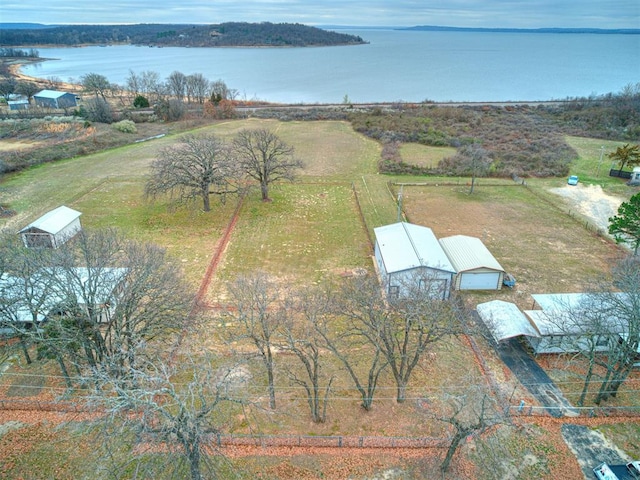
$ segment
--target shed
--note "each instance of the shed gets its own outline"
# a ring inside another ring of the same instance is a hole
[[[457,273],[454,280],[454,288],[458,290],[499,290],[502,286],[505,271],[480,239],[473,237],[461,235],[456,235],[440,239],[440,243],[451,262]]]
[[[456,272],[453,266],[430,228],[403,222],[375,228],[375,256],[377,269],[384,289],[389,296],[394,297],[408,293],[411,285],[416,283],[419,288],[427,288],[436,296],[445,299],[449,297],[453,278]]]
[[[78,233],[81,229],[80,217],[82,213],[65,206],[60,206],[44,215],[22,229],[19,232],[26,247],[42,247],[57,248],[63,244]]]
[[[33,96],[36,105],[40,107],[62,109],[77,106],[76,96],[71,93],[52,90],[42,90]]]
[[[26,99],[21,99],[17,100],[9,100],[7,103],[10,111],[24,110],[28,109],[30,105],[28,100]]]

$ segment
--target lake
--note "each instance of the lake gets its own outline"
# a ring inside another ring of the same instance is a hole
[[[84,73],[98,73],[108,78],[110,82],[124,85],[131,69],[137,73],[148,70],[158,72],[163,79],[176,70],[186,74],[201,73],[210,80],[222,79],[228,87],[238,90],[241,99],[289,103],[341,103],[347,95],[350,101],[359,103],[370,102],[470,101],[474,102],[555,100],[594,94],[617,93],[626,85],[640,82],[640,35],[404,31],[388,29],[340,30],[360,36],[369,44],[352,46],[298,48],[157,48],[130,46],[67,48],[38,48],[41,57],[58,59],[23,68],[24,74],[45,78],[56,77],[64,81],[78,81]]]

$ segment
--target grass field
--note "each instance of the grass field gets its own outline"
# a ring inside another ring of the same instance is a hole
[[[376,174],[381,145],[354,132],[347,122],[283,122],[253,119],[222,122],[196,130],[230,138],[243,128],[270,128],[293,147],[305,164],[296,183],[273,186],[270,203],[261,203],[257,189],[251,192],[242,205],[239,218],[206,298],[209,303],[224,303],[224,284],[240,273],[262,270],[296,286],[315,284],[325,278],[337,278],[361,269],[371,270],[373,228],[398,221],[398,183],[421,183],[426,178],[392,177]],[[621,252],[610,242],[593,234],[553,205],[553,196],[545,189],[566,183],[565,179],[532,180],[530,189],[507,180],[480,179],[473,195],[469,195],[468,179],[429,179],[429,186],[403,186],[402,207],[409,221],[431,227],[438,237],[460,234],[480,237],[500,262],[518,281],[515,289],[466,295],[469,305],[497,298],[514,302],[526,309],[532,305],[529,294],[579,291],[590,279],[607,270]],[[0,203],[18,212],[15,217],[0,220],[2,227],[14,231],[61,203],[81,211],[85,228],[116,227],[131,237],[165,246],[173,260],[181,264],[194,286],[199,285],[215,248],[236,207],[234,199],[204,214],[198,204],[170,209],[167,201],[147,204],[142,195],[148,167],[160,149],[177,141],[177,135],[80,158],[41,166],[6,178],[0,185]],[[328,411],[328,422],[321,425],[311,423],[304,396],[290,388],[285,377],[276,379],[282,392],[278,413],[252,412],[259,432],[316,435],[397,435],[416,436],[442,433],[442,426],[426,419],[417,399],[428,399],[433,409],[438,409],[442,390],[459,386],[462,368],[474,382],[483,379],[469,347],[463,340],[450,339],[422,361],[410,385],[409,400],[400,406],[393,399],[394,385],[388,375],[380,379],[380,397],[371,413],[358,409],[358,399],[339,364],[330,364],[337,378]],[[585,181],[601,182],[610,193],[627,192],[618,179],[609,179],[607,159],[599,165],[600,145],[606,145],[605,154],[620,143],[574,138],[568,139],[581,156],[572,169]],[[269,478],[320,478],[318,471],[330,472],[330,460],[303,455],[298,458],[277,458],[268,461]],[[59,460],[72,466],[79,463],[72,446],[80,439],[76,431],[61,429],[45,437],[44,430],[33,429],[33,438],[66,446]],[[494,376],[507,395],[517,393],[518,400],[527,396],[485,343],[479,342]],[[403,147],[402,155],[409,162],[436,162],[451,151],[412,145]],[[25,475],[29,459],[40,454],[56,465],[55,454],[44,444],[37,443],[23,459],[17,458],[14,479]],[[527,471],[548,479],[572,462],[571,457],[563,458],[549,454],[549,461]],[[538,448],[516,436],[509,441],[514,442],[513,461],[532,452],[542,457],[547,446]],[[246,418],[236,410],[230,416],[228,427],[237,433],[248,433]],[[254,473],[266,464],[248,456],[236,462]],[[395,466],[398,462],[381,454],[364,460],[372,464],[385,457],[384,465]],[[190,340],[192,344],[216,342],[215,331],[204,337]],[[410,462],[415,476],[405,478],[425,478],[422,464]],[[261,381],[260,364],[250,364],[257,386]],[[71,471],[58,463],[62,479]],[[51,470],[43,470],[43,478],[57,477]],[[518,472],[511,478],[527,478],[527,473]],[[27,394],[42,386],[29,384]],[[348,478],[338,473],[324,478]],[[466,451],[464,458],[472,458],[474,452]]]

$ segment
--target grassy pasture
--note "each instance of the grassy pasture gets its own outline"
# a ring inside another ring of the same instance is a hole
[[[436,167],[439,161],[445,158],[455,155],[457,150],[452,147],[436,147],[413,143],[405,143],[400,148],[400,155],[405,163],[422,167]]]
[[[480,237],[505,270],[515,275],[517,283],[513,290],[504,289],[500,292],[473,294],[480,301],[487,301],[497,296],[503,300],[514,301],[522,307],[531,308],[529,293],[554,293],[582,291],[586,283],[608,269],[612,261],[620,255],[620,251],[609,242],[586,231],[582,225],[540,198],[524,187],[513,184],[509,186],[489,186],[476,188],[473,195],[469,195],[467,187],[450,186],[404,187],[404,209],[411,222],[431,227],[438,238],[459,234]]]
[[[375,174],[380,145],[357,134],[345,122],[286,122],[251,120],[223,122],[197,130],[231,138],[239,129],[269,127],[293,146],[306,165],[299,183],[280,185],[272,190],[273,203],[261,203],[257,191],[248,197],[207,299],[217,302],[224,293],[220,285],[238,273],[261,269],[297,284],[310,284],[328,275],[336,276],[358,268],[372,268],[367,232],[361,222],[352,187],[356,189],[370,236],[374,227],[397,221],[397,189],[389,187],[389,181],[422,182],[425,178],[394,178]],[[529,293],[577,291],[587,279],[605,270],[620,251],[606,241],[589,233],[579,224],[526,189],[505,180],[504,186],[484,186],[482,178],[473,196],[468,194],[467,179],[427,179],[431,182],[444,182],[439,186],[403,188],[403,205],[409,221],[431,227],[438,237],[459,234],[479,236],[505,268],[519,279],[515,290],[469,295],[470,303],[498,298],[515,302],[525,309],[531,307]],[[141,199],[147,168],[159,149],[176,141],[174,136],[77,159],[41,166],[7,178],[0,186],[0,202],[19,212],[16,217],[0,220],[5,227],[16,230],[51,208],[64,204],[83,212],[82,223],[88,227],[119,227],[129,236],[164,245],[175,260],[182,263],[194,285],[201,279],[215,245],[230,218],[235,205],[217,206],[207,215],[199,211],[199,205],[168,210],[166,203],[148,204]],[[469,349],[457,340],[449,341],[423,360],[411,383],[407,402],[399,406],[393,399],[396,391],[388,374],[381,378],[379,396],[371,413],[358,409],[358,398],[337,362],[328,366],[338,376],[328,411],[328,423],[321,425],[311,423],[303,393],[290,388],[286,378],[277,378],[280,393],[278,413],[253,412],[260,433],[299,433],[313,435],[425,435],[441,433],[441,427],[425,419],[416,399],[428,398],[431,409],[438,410],[441,390],[455,385],[463,365],[473,379],[481,379]],[[575,172],[588,180],[588,172],[598,164],[601,141],[573,139],[580,155]],[[295,478],[286,475],[288,466],[298,464],[300,473],[313,461],[306,457],[294,460],[274,460],[270,478]],[[229,428],[236,432],[246,432],[247,424],[240,412],[230,412]],[[40,445],[31,451],[57,465],[56,450]],[[619,181],[606,177],[604,160],[598,176],[615,190]],[[66,431],[58,431],[56,438],[46,437],[47,443],[69,442]],[[490,365],[501,382],[504,366],[491,358]],[[535,182],[540,189],[564,182],[564,178]],[[263,380],[260,365],[250,365],[257,385]],[[78,459],[64,452],[58,459],[73,466]],[[27,474],[29,454],[18,471],[18,476]],[[46,473],[42,478],[71,476],[63,469],[60,474]],[[252,468],[251,460],[239,460],[239,464]],[[259,459],[253,472],[263,469]]]

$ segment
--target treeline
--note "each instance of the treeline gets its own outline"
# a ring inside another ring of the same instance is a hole
[[[554,121],[558,128],[568,134],[606,139],[636,142],[640,139],[640,83],[626,85],[619,93],[610,93],[605,95],[573,98],[569,99],[558,108],[545,108],[545,114]]]
[[[0,57],[19,58],[39,58],[39,52],[33,48],[28,50],[24,49],[8,47],[3,47],[5,48],[0,48]]]
[[[361,37],[298,24],[284,23],[253,23],[230,22],[221,24],[201,25],[144,24],[130,25],[68,25],[42,29],[0,29],[0,45],[5,46],[32,45],[80,45],[93,44],[97,45],[124,44],[160,46],[203,47],[246,46],[300,47],[309,46],[323,46],[365,43]]]

